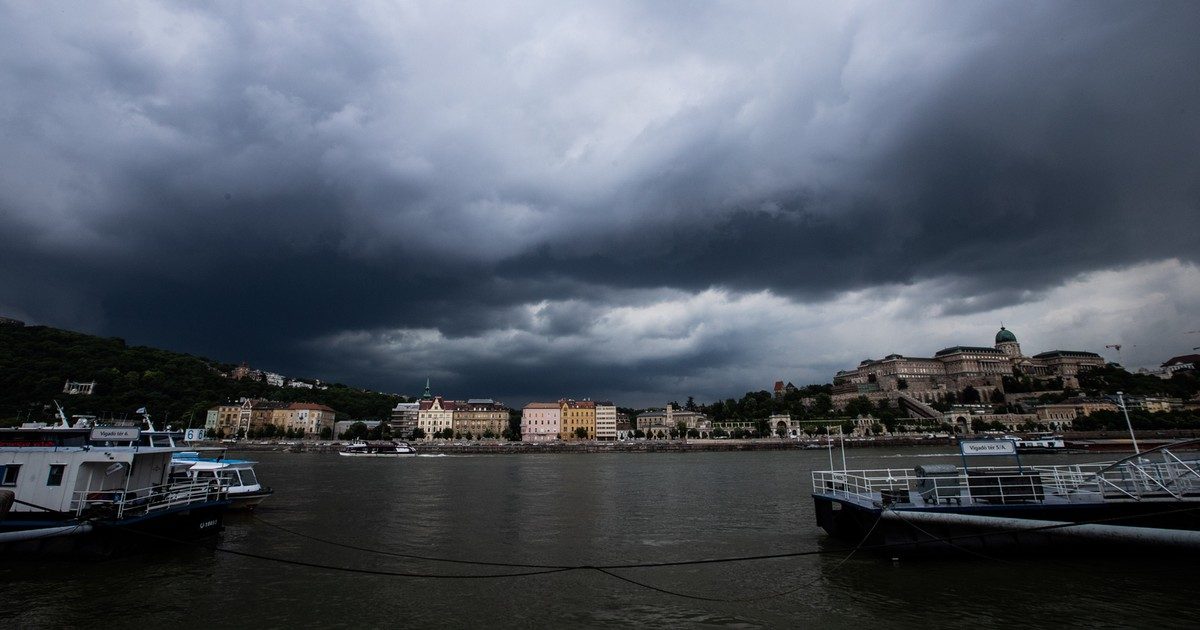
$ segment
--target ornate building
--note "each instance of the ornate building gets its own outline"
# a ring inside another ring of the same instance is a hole
[[[996,391],[1003,393],[1003,377],[1008,376],[1029,376],[1037,378],[1061,378],[1064,386],[1078,387],[1077,375],[1083,370],[1105,365],[1103,358],[1092,352],[1055,350],[1028,357],[1024,355],[1015,335],[1003,325],[995,336],[994,347],[954,346],[940,350],[930,358],[908,357],[894,353],[881,359],[865,359],[855,369],[840,371],[834,376],[834,397],[843,401],[861,395],[873,398],[894,398],[902,394],[925,403],[944,399],[949,392],[959,393],[971,386],[985,402]]]
[[[490,432],[493,436],[498,437],[507,428],[509,416],[509,409],[503,405],[491,399],[470,399],[464,403],[457,403],[453,413],[453,423],[455,432],[465,435],[469,433],[476,437],[481,437]]]

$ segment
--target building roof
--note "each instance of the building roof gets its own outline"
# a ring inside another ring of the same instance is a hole
[[[1017,340],[1014,334],[1003,326],[1001,326],[995,337],[995,341],[997,344],[1005,342],[1016,342]]]
[[[1174,357],[1163,363],[1161,367],[1168,367],[1176,365],[1187,364],[1191,363],[1192,364],[1200,363],[1200,354],[1190,354],[1186,355],[1182,355]]]
[[[524,406],[524,409],[559,409],[560,407],[558,403],[549,403],[535,402],[531,402]]]
[[[939,357],[964,352],[981,353],[985,354],[1004,355],[1001,351],[991,347],[955,346],[954,346],[940,350],[934,354],[935,357]]]
[[[438,396],[431,400],[424,399],[419,402],[420,406],[420,410],[427,410],[431,409],[435,402],[440,403],[441,410],[445,411],[450,410],[455,410],[459,404],[457,401],[447,401]]]
[[[1042,359],[1060,357],[1093,358],[1096,359],[1102,359],[1099,354],[1091,352],[1083,351],[1055,350],[1043,352],[1036,355],[1032,358],[1037,358]]]
[[[332,413],[336,413],[335,410],[325,405],[316,403],[291,403],[286,407],[291,410],[313,410],[324,411]]]

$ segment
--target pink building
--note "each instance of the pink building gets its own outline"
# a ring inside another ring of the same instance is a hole
[[[558,440],[561,423],[561,410],[558,403],[544,403],[532,402],[523,407],[521,426],[522,441],[533,442],[540,442]]]

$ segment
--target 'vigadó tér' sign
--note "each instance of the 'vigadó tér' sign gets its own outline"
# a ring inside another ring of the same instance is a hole
[[[999,440],[963,440],[959,442],[960,451],[963,456],[992,455],[1016,455],[1016,441],[1005,439]]]

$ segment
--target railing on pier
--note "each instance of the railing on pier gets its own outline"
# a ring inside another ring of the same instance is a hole
[[[131,490],[93,490],[75,491],[72,496],[70,509],[78,516],[87,511],[98,512],[118,518],[142,515],[156,511],[178,506],[217,500],[225,497],[229,487],[227,481],[194,481],[190,480]]]
[[[954,504],[1070,503],[1153,499],[1178,500],[1192,496],[1200,496],[1200,461],[1185,461],[1163,449],[1160,462],[1138,457],[1114,463],[1022,467],[996,467],[965,469],[947,465],[929,465],[911,469],[894,469],[813,471],[813,492],[874,505],[905,504],[927,505]]]

